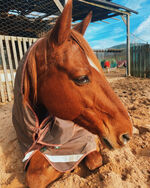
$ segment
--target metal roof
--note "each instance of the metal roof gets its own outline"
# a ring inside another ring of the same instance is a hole
[[[73,7],[73,19],[74,21],[78,20],[82,20],[91,9],[93,11],[93,15],[92,22],[100,20],[102,20],[113,17],[120,15],[127,14],[136,13],[137,15],[137,12],[128,8],[112,2],[111,1],[103,0],[74,0]]]
[[[18,0],[0,0],[0,34],[7,35],[19,36],[32,37],[37,37],[48,31],[52,27],[55,22],[57,18],[61,13],[58,4],[60,3],[61,3],[61,10],[65,4],[65,0]],[[135,13],[137,12],[128,8],[114,3],[110,0],[73,0],[73,21],[81,20],[87,15],[89,11],[93,10],[93,15],[92,22],[99,21],[97,20],[102,20],[120,15]],[[57,4],[58,3],[55,2],[60,2]]]

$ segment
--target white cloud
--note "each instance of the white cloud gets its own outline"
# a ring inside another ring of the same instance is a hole
[[[104,25],[95,23],[94,24],[90,24],[90,25],[87,29],[85,35],[86,40],[90,40],[95,38],[96,34],[101,33],[99,32],[103,31],[104,27]]]
[[[86,40],[89,42],[90,46],[94,49],[103,49],[111,47],[111,46],[119,44],[123,42],[125,36],[125,28],[123,27],[116,27],[111,25],[111,28],[104,24],[91,24],[87,31],[85,35]]]
[[[135,36],[136,35],[142,39],[148,42],[149,41],[150,43],[150,14],[138,27],[135,31],[134,34],[135,32]]]
[[[141,23],[136,30],[136,34],[139,34],[144,31],[150,28],[150,16],[149,14],[148,18]]]
[[[115,27],[113,30],[114,34],[117,34],[125,32],[124,28],[120,27]]]
[[[145,0],[129,0],[125,5],[125,6],[134,10],[138,10],[142,8],[142,4],[147,1]]]
[[[94,45],[91,45],[92,49],[105,49],[115,45],[120,44],[120,42],[121,41],[117,42],[115,40],[107,38],[104,39],[95,41]]]
[[[116,36],[112,36],[114,37],[109,37],[102,39],[92,41],[90,44],[93,50],[94,49],[105,49],[113,46],[116,45],[123,43],[127,42],[124,40],[125,41],[121,40],[117,41],[119,40],[115,40],[119,38]]]

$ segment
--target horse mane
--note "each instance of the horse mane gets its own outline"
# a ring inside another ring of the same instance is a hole
[[[23,101],[24,103],[28,102],[29,104],[32,100],[33,104],[36,103],[37,99],[37,75],[36,58],[35,56],[36,50],[35,46],[32,46],[29,50],[26,61],[27,61],[25,67],[23,75],[24,73],[23,87],[22,85],[23,93],[23,97],[24,95]]]

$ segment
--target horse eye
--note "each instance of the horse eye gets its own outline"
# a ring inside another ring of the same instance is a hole
[[[83,75],[85,76],[81,76],[75,79],[74,78],[74,82],[78,85],[83,85],[90,82],[90,81],[87,75]]]

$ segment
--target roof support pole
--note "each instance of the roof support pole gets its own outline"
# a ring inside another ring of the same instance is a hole
[[[67,4],[68,0],[65,0],[65,6]]]
[[[130,63],[131,65],[130,58],[130,15],[126,15],[126,20],[123,14],[121,17],[126,26],[126,52],[127,66],[127,75],[130,76],[131,76],[131,72]]]
[[[83,0],[77,0],[83,3],[87,4],[101,8],[112,11],[113,12],[115,12],[127,15],[127,14],[131,14],[129,12],[114,8],[110,7],[111,6],[107,6],[100,4],[94,3]]]
[[[60,11],[61,12],[62,12],[64,8],[60,1],[58,0],[53,0],[57,7]]]
[[[126,30],[127,34],[127,75],[130,76],[131,76],[130,61],[130,15],[126,15],[126,26],[127,32]]]

